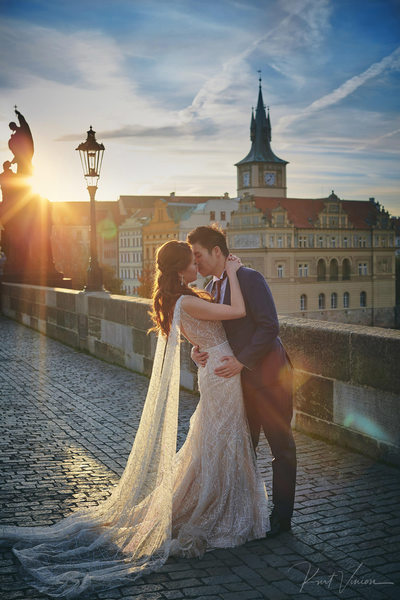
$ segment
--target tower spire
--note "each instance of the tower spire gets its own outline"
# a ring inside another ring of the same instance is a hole
[[[250,128],[250,138],[253,143],[255,141],[256,133],[256,123],[254,115],[254,107],[252,107],[251,121]]]
[[[241,165],[245,163],[258,162],[262,162],[287,164],[287,161],[282,160],[273,153],[270,143],[272,138],[272,131],[269,107],[267,116],[263,99],[262,88],[261,70],[258,70],[259,78],[259,88],[257,105],[254,115],[254,109],[252,109],[252,113],[250,127],[250,137],[252,144],[250,151],[246,157],[235,165]]]

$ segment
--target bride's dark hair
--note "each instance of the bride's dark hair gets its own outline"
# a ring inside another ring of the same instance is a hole
[[[185,270],[193,259],[192,251],[189,244],[182,241],[173,240],[165,243],[157,249],[156,258],[156,271],[155,275],[152,299],[153,303],[153,309],[150,315],[155,326],[148,331],[161,331],[164,335],[168,336],[170,331],[175,304],[178,298],[182,295],[189,295],[203,298],[212,301],[212,297],[206,291],[190,288],[186,283],[182,282],[178,272]]]

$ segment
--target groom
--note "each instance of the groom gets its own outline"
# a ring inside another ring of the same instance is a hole
[[[272,465],[273,471],[272,493],[274,506],[270,518],[271,528],[266,537],[273,537],[290,529],[294,502],[296,475],[296,448],[291,429],[292,409],[292,365],[278,336],[279,326],[275,305],[269,288],[263,276],[253,269],[241,267],[237,273],[246,308],[246,316],[240,319],[223,322],[227,337],[234,354],[223,358],[222,363],[214,372],[219,376],[228,378],[240,373],[245,406],[254,449],[258,444],[261,427],[270,446],[273,457]],[[199,273],[203,276],[214,276],[206,288],[218,302],[230,304],[230,286],[224,270],[225,261],[229,252],[224,234],[216,226],[201,226],[192,231],[187,238],[192,248]],[[206,364],[208,354],[195,347],[192,351],[192,358],[200,367]]]

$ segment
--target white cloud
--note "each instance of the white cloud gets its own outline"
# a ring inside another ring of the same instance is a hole
[[[388,69],[396,70],[400,69],[400,47],[397,47],[392,53],[381,60],[373,64],[359,75],[354,76],[346,81],[332,92],[316,100],[304,109],[295,114],[286,116],[281,118],[278,124],[278,128],[279,132],[286,130],[295,122],[333,105],[336,104],[351,94],[357,89],[371,79],[376,77]]]

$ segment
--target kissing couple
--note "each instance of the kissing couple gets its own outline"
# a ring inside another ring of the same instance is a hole
[[[279,328],[274,301],[264,277],[255,270],[244,267],[238,258],[229,254],[224,234],[215,226],[197,228],[188,235],[188,243],[175,240],[167,242],[157,250],[152,319],[158,337],[151,378],[140,422],[125,469],[118,483],[104,502],[75,512],[53,525],[46,527],[23,527],[7,526],[0,528],[0,542],[10,545],[24,568],[29,583],[53,598],[72,598],[129,584],[143,575],[161,568],[170,556],[197,557],[212,549],[234,547],[254,539],[275,536],[290,529],[293,509],[296,473],[296,449],[291,430],[292,406],[292,365],[278,336]],[[190,421],[190,427],[184,445],[176,453],[180,375],[180,346],[181,334],[193,345],[192,358],[199,366],[198,376],[200,399]],[[272,512],[268,531],[267,493],[256,462],[256,449],[262,428],[273,454]],[[193,289],[188,285],[196,280],[198,271],[203,276],[213,276],[205,290]]]

